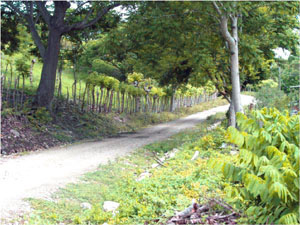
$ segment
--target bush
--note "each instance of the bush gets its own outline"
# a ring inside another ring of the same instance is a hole
[[[278,110],[265,108],[260,111],[255,111],[248,117],[241,113],[237,114],[237,121],[240,131],[232,127],[228,128],[227,135],[227,140],[232,143],[238,146],[240,150],[236,163],[228,162],[223,162],[220,168],[224,176],[232,183],[226,189],[232,201],[236,203],[238,207],[245,205],[247,206],[246,215],[250,216],[248,223],[266,224],[276,223],[285,224],[299,224],[299,141],[299,116],[289,116],[288,113],[281,114]],[[220,165],[220,160],[214,165]]]
[[[41,107],[39,108],[35,111],[34,116],[40,123],[45,124],[50,123],[52,120],[52,118],[49,111],[44,107]]]
[[[264,108],[262,107],[276,108],[280,111],[285,111],[283,110],[288,109],[288,103],[289,101],[287,95],[282,91],[277,88],[273,87],[266,86],[262,87],[261,87],[255,95],[255,97],[257,101],[257,105],[259,109]]]

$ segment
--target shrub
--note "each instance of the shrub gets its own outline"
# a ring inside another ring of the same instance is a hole
[[[286,94],[282,91],[275,87],[263,86],[265,87],[261,87],[255,95],[255,97],[257,101],[257,105],[259,109],[266,107],[272,108],[274,107],[281,111],[288,109],[288,98]]]
[[[265,108],[260,111],[255,111],[248,117],[241,113],[237,114],[237,121],[240,131],[232,127],[228,128],[227,135],[227,140],[232,143],[238,146],[240,150],[236,163],[228,162],[223,162],[220,168],[225,176],[232,184],[226,188],[231,199],[239,206],[246,205],[247,207],[246,213],[249,217],[249,223],[253,223],[262,224],[266,223],[297,224],[300,222],[298,214],[299,210],[299,116],[289,116],[288,113],[281,114],[278,110]],[[214,164],[220,164],[220,162]]]
[[[39,107],[41,108],[38,108],[34,114],[34,115],[39,122],[45,124],[50,123],[52,120],[52,118],[49,111],[44,107]]]
[[[268,79],[266,80],[262,80],[257,86],[260,88],[274,88],[278,87],[278,84],[274,81],[272,79]]]

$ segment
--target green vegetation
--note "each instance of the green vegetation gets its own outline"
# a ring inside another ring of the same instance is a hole
[[[237,211],[245,215],[239,219],[238,223],[256,223],[295,224],[299,223],[298,211],[299,207],[299,136],[299,117],[281,113],[275,109],[264,109],[260,111],[253,111],[248,117],[242,114],[238,114],[238,122],[241,132],[231,127],[226,131],[221,127],[208,132],[207,127],[216,121],[224,118],[224,114],[212,116],[209,121],[200,125],[193,129],[179,133],[164,141],[150,144],[126,157],[121,158],[106,165],[101,165],[97,171],[85,175],[79,183],[69,185],[55,194],[52,201],[37,199],[29,200],[35,210],[25,218],[31,223],[40,224],[66,223],[87,224],[100,224],[105,222],[109,224],[142,224],[146,222],[153,224],[164,222],[177,211],[185,209],[195,198],[200,204],[206,202],[210,198],[221,198],[232,204]],[[121,204],[116,212],[105,212],[102,207],[104,201],[115,201]],[[162,161],[163,165],[159,166],[156,160],[176,152],[174,157]],[[92,204],[92,209],[84,209],[79,205],[84,202],[88,202]],[[196,151],[200,151],[197,160],[190,160]],[[237,146],[240,150],[238,154],[231,155]],[[139,179],[146,171],[148,175],[143,179]],[[223,146],[227,141],[235,145]]]
[[[22,54],[18,53],[15,54],[11,56],[7,55],[2,56],[2,66],[3,70],[2,71],[6,77],[6,82],[7,86],[10,83],[10,87],[13,88],[14,81],[18,76],[16,63],[21,60],[23,60],[23,64],[26,65],[30,64],[31,60],[36,59],[36,57],[31,56],[25,60],[22,58]],[[32,87],[31,85],[29,77],[28,79],[29,74],[28,72],[25,78],[25,92],[32,95],[35,94],[39,84],[41,76],[42,66],[43,66],[42,62],[38,61],[34,64],[32,75],[33,75],[32,80]],[[67,89],[70,91],[74,82],[74,77],[73,79],[72,71],[67,68],[63,70],[62,75],[62,94],[67,97]],[[83,91],[83,87],[85,82],[81,81],[82,88],[81,93],[82,95]],[[56,85],[56,90],[58,87],[58,82]],[[7,67],[7,71],[3,69]],[[6,89],[8,87],[6,86],[5,86]],[[11,80],[12,77],[12,82]]]
[[[20,146],[18,147],[8,144],[5,150],[6,154],[23,151],[25,148],[21,145],[31,146],[31,142],[37,143],[34,149],[28,149],[31,150],[35,150],[44,146],[38,145],[37,140],[30,139],[38,135],[46,136],[53,141],[58,141],[61,143],[67,143],[90,139],[99,140],[105,137],[117,135],[118,133],[135,131],[146,126],[173,120],[198,112],[206,110],[210,108],[227,104],[226,100],[219,98],[215,100],[201,103],[201,104],[190,107],[178,109],[173,112],[149,113],[138,113],[128,114],[111,113],[107,114],[90,112],[81,112],[79,109],[71,107],[65,107],[64,109],[51,114],[46,108],[42,107],[33,110],[25,105],[22,110],[17,110],[14,108],[6,108],[1,111],[1,116],[4,121],[8,121],[13,120],[20,124],[17,128],[9,126],[10,128],[6,131],[10,133],[10,129],[15,129],[20,132],[26,132],[26,137],[21,141],[17,140],[13,141],[20,142]],[[28,134],[29,130],[32,134],[32,136]],[[5,140],[9,141],[11,140],[6,138]],[[52,146],[50,142],[48,145]]]
[[[226,158],[230,159],[229,149],[214,151],[219,148],[224,139],[224,129],[218,128],[213,132],[207,132],[207,127],[220,118],[224,119],[224,114],[216,116],[215,120],[213,116],[210,123],[202,124],[192,130],[186,131],[169,138],[168,142],[164,142],[164,147],[170,150],[175,146],[179,149],[174,158],[165,161],[163,167],[152,168],[151,164],[156,163],[154,153],[158,157],[164,157],[160,142],[149,145],[144,148],[137,151],[131,155],[117,160],[106,165],[101,165],[98,171],[86,174],[80,183],[69,185],[54,195],[53,201],[48,201],[37,199],[29,199],[35,211],[27,218],[30,223],[41,224],[50,224],[62,222],[69,223],[84,224],[88,223],[95,224],[100,224],[106,222],[110,224],[141,224],[148,220],[151,224],[156,219],[166,221],[169,216],[173,215],[175,210],[181,210],[187,207],[191,202],[193,198],[203,202],[210,197],[223,196],[221,175],[208,168],[207,162],[208,158]],[[121,203],[115,216],[110,212],[104,212],[102,208],[103,202],[109,200]],[[145,171],[149,171],[151,176],[140,181],[135,180]],[[93,206],[91,210],[87,209],[83,210],[79,205],[83,202],[89,202]],[[199,157],[194,161],[190,160],[196,150],[200,151]]]
[[[30,200],[35,210],[27,219],[32,223],[49,224],[56,223],[95,224],[107,222],[116,224],[165,222],[174,211],[186,208],[194,198],[201,202],[212,196],[224,198],[246,214],[240,219],[240,223],[299,223],[299,217],[296,213],[299,209],[299,116],[288,116],[299,112],[299,12],[297,2],[243,1],[162,1],[1,1],[1,14],[2,41],[1,50],[1,114],[5,128],[0,141],[6,145],[1,155],[86,139],[97,139],[139,129],[146,126],[172,120],[217,106],[231,103],[227,114],[229,127],[226,133],[225,126],[209,132],[206,127],[217,120],[223,120],[223,114],[210,117],[204,124],[190,131],[186,131],[166,140],[148,145],[132,155],[103,166],[96,172],[87,174],[79,184],[72,184],[55,195],[55,201]],[[258,103],[243,111],[240,90],[255,97]],[[106,200],[114,200],[121,204],[118,212],[110,213],[102,211],[102,203]],[[157,168],[151,167],[156,158],[172,153],[178,148],[176,155]],[[277,49],[290,51],[289,59],[283,59],[275,55]],[[152,175],[140,181],[135,180],[146,170]],[[92,209],[82,209],[79,204],[86,201],[92,204]],[[190,160],[196,150],[200,156],[195,160]]]
[[[242,114],[238,114],[238,123],[240,131],[230,127],[227,132],[227,140],[237,146],[240,150],[237,159],[233,161],[215,161],[215,167],[220,168],[222,172],[231,184],[225,188],[230,200],[235,203],[238,208],[243,208],[248,217],[245,223],[254,223],[263,224],[267,223],[284,224],[296,224],[300,223],[299,212],[299,115],[289,116],[288,112],[281,114],[278,110],[265,108],[261,110],[252,112],[248,117]]]
[[[278,88],[278,84],[275,82],[271,80],[264,80],[259,86],[258,84],[258,89],[254,96],[256,96],[255,97],[257,101],[257,107],[260,109],[264,107],[270,107],[270,108],[274,107],[281,111],[283,111],[289,108],[289,101],[288,97],[283,91]]]

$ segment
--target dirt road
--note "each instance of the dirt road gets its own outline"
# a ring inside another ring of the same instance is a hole
[[[30,209],[29,205],[22,199],[30,197],[39,198],[48,198],[54,191],[68,183],[75,181],[81,175],[86,172],[95,170],[99,164],[107,163],[108,161],[129,153],[142,146],[156,141],[165,139],[180,131],[194,126],[204,120],[209,116],[219,112],[224,112],[228,109],[228,105],[214,108],[203,112],[197,113],[181,119],[143,129],[136,133],[132,134],[125,134],[115,138],[108,138],[98,142],[91,142],[71,145],[71,146],[55,148],[39,152],[34,152],[14,158],[0,158],[0,218],[10,218]],[[254,97],[247,96],[242,96],[243,105],[250,104]]]

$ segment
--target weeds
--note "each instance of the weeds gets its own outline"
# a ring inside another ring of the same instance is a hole
[[[53,197],[53,201],[48,201],[37,199],[29,199],[35,211],[27,217],[28,223],[43,224],[51,223],[100,224],[106,222],[110,224],[139,224],[148,221],[154,221],[166,222],[169,217],[173,215],[175,210],[182,210],[194,199],[204,200],[205,198],[217,196],[221,198],[224,194],[222,188],[223,182],[221,176],[208,168],[207,163],[207,157],[223,158],[232,156],[220,154],[216,151],[220,146],[223,140],[224,130],[219,128],[208,133],[206,127],[219,118],[212,118],[210,123],[200,125],[194,129],[175,135],[168,140],[166,148],[160,149],[164,142],[158,142],[137,151],[130,156],[121,158],[114,162],[103,165],[95,172],[89,173],[84,176],[80,183],[71,184],[57,193]],[[179,150],[174,157],[164,162],[165,167],[152,168],[152,164],[156,162],[151,151],[161,152],[157,157],[164,157],[163,152],[170,150],[175,145]],[[104,212],[102,209],[103,202],[107,200],[115,201],[121,203],[118,212],[114,215],[109,212]],[[137,178],[145,171],[149,171],[152,176],[137,182]],[[79,206],[83,202],[89,202],[93,206],[91,210],[88,209],[84,210]],[[196,150],[200,151],[199,157],[194,161],[190,160]],[[217,139],[214,145],[206,140],[211,138]]]

